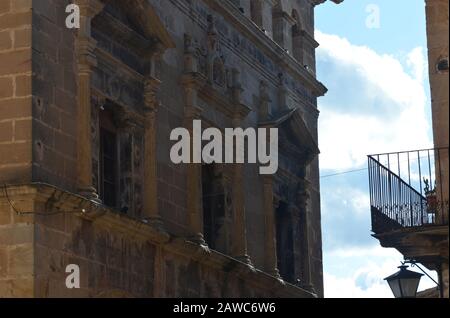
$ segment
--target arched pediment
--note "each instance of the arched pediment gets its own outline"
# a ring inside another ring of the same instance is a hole
[[[298,108],[294,108],[277,114],[267,121],[260,123],[260,127],[273,127],[278,128],[283,131],[279,134],[287,137],[286,141],[295,146],[303,155],[306,162],[309,162],[317,156],[320,152],[316,141],[306,125]]]

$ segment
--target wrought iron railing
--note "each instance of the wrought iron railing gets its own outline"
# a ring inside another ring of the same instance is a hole
[[[377,234],[403,228],[448,224],[448,147],[446,148],[430,149],[381,154],[368,156],[368,163],[372,226],[372,231]]]

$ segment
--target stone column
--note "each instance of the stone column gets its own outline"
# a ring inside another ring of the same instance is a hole
[[[202,194],[201,181],[201,163],[194,163],[191,157],[191,162],[187,167],[187,204],[190,240],[201,245],[206,245],[203,234],[202,200],[201,199]],[[189,130],[190,136],[193,136],[194,131],[193,126],[193,121],[200,119],[201,112],[202,110],[197,106],[198,83],[194,74],[187,74],[183,77],[182,84],[184,92],[185,104],[185,128]],[[194,145],[194,138],[191,138],[191,153],[194,153],[193,149]]]
[[[246,221],[245,204],[245,192],[243,176],[244,170],[244,164],[234,163],[232,169],[232,189],[233,211],[233,224],[232,247],[232,256],[251,266],[251,260],[247,253]],[[240,73],[237,69],[233,69],[232,74],[232,84],[233,82],[232,95],[235,108],[233,122],[234,128],[242,128],[243,120],[248,113],[242,111],[241,105],[242,101],[241,95],[243,90],[240,80]]]
[[[245,193],[243,176],[244,170],[243,172],[244,165],[236,163],[237,164],[233,164],[232,181],[233,218],[232,252],[232,256],[245,263],[251,265],[251,260],[247,253],[246,219],[245,206]],[[234,127],[238,127],[241,122],[241,118],[236,118],[234,121]]]
[[[191,35],[185,34],[184,39],[184,74],[181,80],[181,85],[183,88],[184,100],[185,104],[184,109],[184,127],[189,130],[190,136],[193,136],[193,121],[200,118],[202,110],[198,105],[198,89],[206,82],[206,78],[197,72],[198,61],[195,55],[195,50],[193,41]],[[187,205],[189,229],[189,236],[192,241],[201,245],[206,245],[203,234],[203,225],[202,204],[201,195],[202,197],[201,174],[201,163],[195,163],[191,155],[191,162],[187,167]],[[191,152],[194,153],[193,149],[193,144],[194,138],[191,138]]]
[[[303,66],[305,65],[304,60],[304,40],[305,42],[304,36],[305,32],[301,30],[299,25],[298,24],[293,27],[292,34],[292,53],[295,59]]]
[[[273,26],[272,13],[276,0],[251,0],[251,18],[261,29],[265,31],[268,36],[273,37]]]
[[[280,8],[275,8],[273,15],[273,37],[274,41],[278,43],[281,47],[288,51],[291,55],[293,54],[292,37],[292,29],[296,22],[295,19],[285,12]]]
[[[309,188],[310,184],[307,180],[300,181],[297,195],[298,197],[298,204],[301,211],[300,219],[301,227],[300,227],[303,232],[301,236],[302,240],[301,243],[301,247],[303,262],[302,270],[303,274],[301,278],[300,286],[306,290],[310,291],[315,293],[314,287],[312,283],[311,276],[311,257],[309,239],[309,212],[308,201],[310,196],[309,193]]]
[[[264,208],[265,230],[265,243],[264,241],[265,259],[264,270],[268,273],[279,279],[281,279],[277,266],[276,236],[275,223],[275,215],[274,213],[279,203],[274,201],[273,188],[273,176],[263,176],[264,198]]]
[[[74,2],[80,7],[80,27],[76,41],[76,47],[78,54],[78,107],[77,120],[78,124],[77,141],[77,161],[78,159],[77,172],[78,177],[77,184],[78,190],[80,194],[94,200],[98,200],[97,190],[93,187],[92,168],[92,148],[91,125],[91,80],[92,70],[97,64],[95,53],[96,42],[91,36],[91,19],[103,9],[104,4],[97,0],[78,0]]]
[[[269,118],[271,113],[270,106],[271,101],[268,90],[268,85],[266,81],[261,81],[259,91],[260,91],[259,102],[258,114],[259,120],[260,122],[265,121]]]
[[[144,111],[145,117],[144,140],[144,214],[144,219],[153,225],[162,230],[162,221],[158,210],[157,187],[157,158],[156,154],[157,150],[157,132],[156,119],[159,103],[156,94],[160,86],[160,81],[152,77],[148,77],[145,81],[144,99],[145,103]]]
[[[284,111],[289,109],[288,102],[288,90],[286,86],[286,81],[285,76],[281,72],[278,77],[279,77],[278,82],[278,111]]]

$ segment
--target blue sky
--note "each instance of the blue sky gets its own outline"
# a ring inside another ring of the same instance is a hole
[[[317,51],[317,76],[329,89],[328,95],[319,99],[320,118],[319,139],[321,151],[321,178],[325,297],[392,297],[392,293],[383,278],[393,273],[403,257],[393,249],[381,248],[377,240],[371,237],[367,170],[330,176],[337,173],[365,169],[367,160],[365,155],[375,153],[426,148],[432,145],[430,110],[430,98],[427,71],[425,12],[424,0],[346,0],[338,6],[330,1],[316,8],[316,38],[321,45]],[[429,288],[434,285],[427,279],[423,279],[419,289]]]

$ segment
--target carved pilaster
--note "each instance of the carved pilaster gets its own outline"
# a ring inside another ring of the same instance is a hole
[[[304,66],[304,57],[303,59],[304,51],[304,46],[303,46],[305,41],[304,36],[305,32],[301,30],[299,25],[298,24],[293,27],[292,32],[293,32],[292,36],[293,40],[292,46],[293,54],[294,58],[303,66]]]
[[[273,33],[273,25],[272,14],[276,1],[274,0],[251,0],[251,14],[253,22],[259,26],[266,34],[272,37]]]
[[[192,241],[201,245],[206,245],[203,234],[203,223],[201,197],[202,193],[201,182],[201,163],[194,163],[202,160],[199,158],[192,158],[193,162],[187,167],[187,204],[190,238]],[[185,105],[184,110],[184,117],[185,127],[189,132],[192,137],[194,133],[193,121],[201,118],[201,109],[198,105],[198,88],[204,83],[204,79],[197,73],[186,73],[183,77],[181,82],[183,89]],[[194,145],[196,138],[192,138],[191,150],[195,147],[201,147],[201,145]],[[197,152],[193,151],[191,152],[195,154]]]
[[[302,269],[303,275],[301,278],[300,286],[306,290],[314,292],[314,287],[311,280],[311,257],[309,239],[309,223],[308,202],[310,198],[309,190],[310,184],[307,180],[303,180],[299,182],[297,195],[298,205],[302,212],[300,218],[302,234],[301,247],[303,262],[303,271]]]
[[[246,221],[245,208],[245,193],[243,177],[244,170],[243,172],[244,164],[235,163],[232,168],[233,172],[232,177],[232,182],[233,188],[232,192],[233,204],[233,227],[232,256],[242,261],[247,264],[251,265],[251,260],[247,253]],[[241,104],[242,85],[240,79],[240,72],[236,69],[232,69],[232,96],[234,104],[236,105],[234,113],[233,124],[234,128],[238,128],[242,126],[243,120],[248,113],[242,113],[241,108],[237,105]]]
[[[292,28],[296,22],[287,12],[282,11],[282,7],[278,7],[274,10],[273,17],[274,24],[273,27],[273,39],[283,48],[287,51],[292,54]]]
[[[97,0],[78,0],[74,2],[80,7],[80,27],[76,41],[76,46],[78,54],[78,111],[77,115],[78,129],[77,138],[78,136],[78,144],[77,155],[78,159],[77,172],[78,177],[77,184],[78,190],[80,194],[94,200],[98,200],[98,196],[96,190],[93,186],[92,173],[92,152],[91,119],[91,79],[92,69],[97,63],[95,54],[96,42],[91,36],[91,19],[103,9],[104,4]]]
[[[264,121],[268,119],[270,114],[270,106],[271,100],[268,91],[268,87],[267,82],[261,80],[260,85],[259,108],[258,110],[259,112],[259,119],[260,121]]]
[[[278,103],[279,111],[283,111],[288,109],[288,90],[286,86],[285,79],[284,75],[281,73],[279,74],[278,91]]]
[[[264,270],[268,273],[279,279],[281,279],[277,266],[276,236],[275,227],[275,214],[274,212],[278,206],[278,202],[274,200],[273,185],[273,176],[263,176],[264,196],[264,208],[265,230],[265,239],[264,243],[265,251],[265,259]]]
[[[157,195],[157,163],[156,158],[157,144],[157,134],[156,119],[159,103],[156,95],[160,85],[160,81],[154,78],[148,78],[145,82],[144,100],[145,104],[144,109],[145,118],[144,139],[144,219],[161,230],[163,223],[159,213]]]

